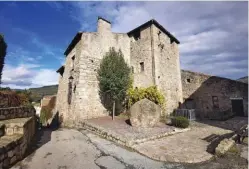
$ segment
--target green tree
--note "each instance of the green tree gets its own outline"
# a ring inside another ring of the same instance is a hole
[[[119,103],[119,104],[124,102],[126,96],[126,92],[128,89],[130,85],[130,69],[127,63],[125,62],[124,57],[120,49],[117,53],[114,48],[110,48],[109,52],[106,53],[102,60],[100,64],[100,68],[98,70],[98,76],[100,92],[101,97],[105,107],[110,111],[112,110],[113,112],[113,117],[115,113],[115,103]],[[109,105],[114,104],[111,106]]]
[[[0,34],[0,83],[1,85],[2,73],[2,72],[4,64],[4,60],[6,55],[7,45],[2,34]]]

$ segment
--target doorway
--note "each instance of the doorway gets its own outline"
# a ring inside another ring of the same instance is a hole
[[[232,110],[235,114],[237,116],[244,116],[243,100],[244,99],[233,99],[231,100],[232,104]]]

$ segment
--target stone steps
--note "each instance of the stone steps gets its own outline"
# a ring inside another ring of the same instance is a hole
[[[29,117],[27,118],[20,118],[5,120],[0,121],[0,137],[4,135],[9,135],[9,136],[17,134],[24,134],[25,123],[26,125],[32,118],[33,117]]]

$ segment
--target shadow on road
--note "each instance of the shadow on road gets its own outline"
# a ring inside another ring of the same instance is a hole
[[[16,166],[14,165],[22,166],[22,168],[26,168],[26,167],[22,165],[22,160],[24,160],[28,162],[32,160],[33,156],[34,156],[37,149],[38,149],[50,141],[51,139],[52,132],[57,130],[59,128],[58,117],[58,112],[54,117],[50,125],[45,127],[40,124],[40,120],[39,117],[36,117],[36,133],[30,145],[29,145],[27,150],[23,158],[16,163],[9,167]]]

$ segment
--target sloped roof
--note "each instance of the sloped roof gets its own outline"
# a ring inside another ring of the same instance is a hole
[[[156,26],[163,32],[167,35],[174,41],[178,44],[180,44],[180,41],[177,39],[168,31],[154,19],[152,19],[147,22],[141,25],[127,33],[129,36],[133,34],[135,32],[139,30],[144,27],[146,27],[153,24]]]
[[[64,53],[64,55],[68,55],[70,52],[75,46],[79,41],[81,38],[82,32],[78,32],[73,39]]]
[[[135,32],[139,30],[144,27],[146,27],[152,24],[154,24],[156,26],[163,32],[170,37],[172,41],[177,42],[175,43],[180,44],[180,41],[177,39],[168,31],[154,19],[152,19],[147,22],[132,30],[127,33],[129,36],[133,34]],[[80,40],[81,38],[82,32],[78,32],[74,37],[73,39],[64,53],[64,55],[66,55],[67,56],[70,52]],[[98,17],[98,19],[102,19],[110,23],[110,22],[100,17]]]

